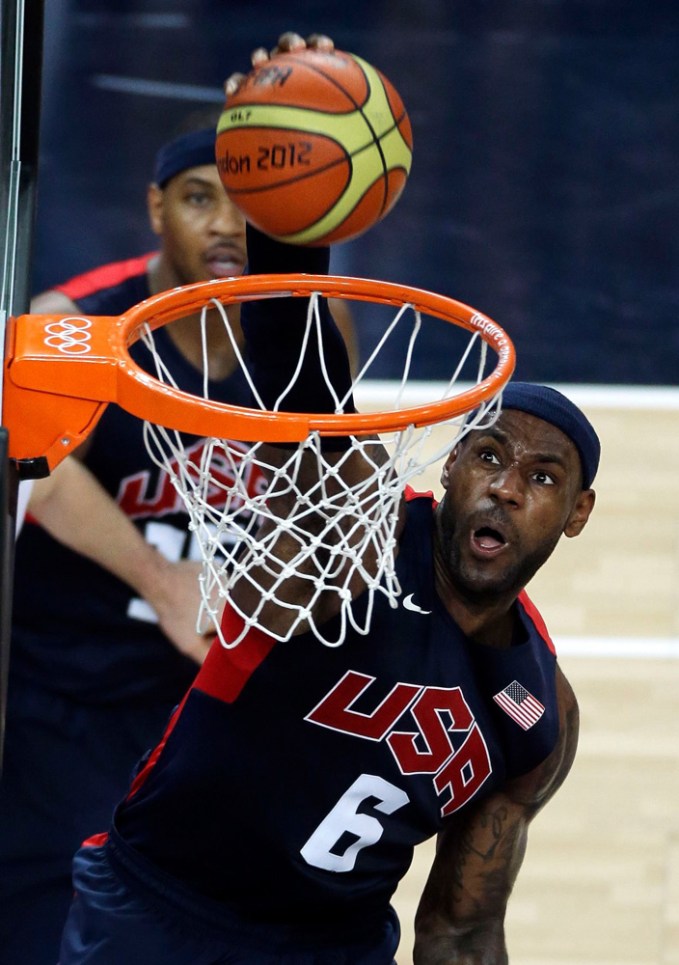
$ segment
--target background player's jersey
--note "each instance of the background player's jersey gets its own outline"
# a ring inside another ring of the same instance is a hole
[[[17,542],[12,652],[12,672],[57,693],[71,694],[80,701],[114,702],[134,697],[154,696],[175,701],[193,679],[197,665],[182,655],[164,638],[151,608],[126,585],[104,569],[69,550],[28,519]],[[94,433],[84,462],[153,546],[172,560],[201,557],[187,530],[188,516],[166,473],[151,463],[142,436],[143,422],[114,405],[108,405]],[[116,315],[150,295],[146,272],[150,255],[137,259],[105,266],[61,286],[60,290],[76,301],[83,314]],[[194,394],[203,394],[202,376],[180,353],[163,327],[155,332],[155,344],[179,387]],[[210,398],[241,404],[248,398],[245,382],[240,371],[222,381],[209,383]],[[140,342],[130,352],[141,367],[153,372],[152,356]],[[185,435],[184,441],[198,459],[205,440]]]
[[[445,609],[435,591],[432,550],[432,502],[429,496],[411,499],[396,564],[403,595],[396,610],[378,594],[369,639],[351,631],[341,647],[327,648],[308,633],[279,644],[257,629],[232,651],[215,644],[183,704],[172,718],[165,737],[140,770],[129,795],[116,812],[114,839],[133,864],[137,853],[208,899],[207,906],[216,910],[217,903],[257,910],[268,921],[322,922],[348,928],[360,904],[360,918],[384,916],[390,896],[411,862],[413,846],[438,832],[462,807],[514,776],[534,768],[554,748],[558,733],[554,651],[541,621],[525,596],[516,604],[523,635],[509,651],[470,644]]]

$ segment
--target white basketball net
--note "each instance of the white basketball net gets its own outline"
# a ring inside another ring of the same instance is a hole
[[[190,528],[199,542],[203,563],[201,582],[202,604],[198,624],[202,633],[213,627],[225,647],[237,646],[251,626],[259,626],[262,608],[273,602],[292,611],[290,631],[272,635],[282,641],[307,628],[328,647],[340,644],[349,625],[362,634],[368,634],[375,593],[383,593],[394,607],[401,592],[394,566],[395,531],[404,488],[429,465],[443,459],[469,429],[493,422],[499,409],[497,397],[480,406],[473,414],[450,420],[441,433],[441,425],[414,427],[376,437],[352,437],[345,452],[329,451],[316,431],[302,442],[273,450],[271,444],[252,444],[213,438],[200,451],[198,461],[178,432],[146,421],[145,440],[151,458],[170,477],[190,516]],[[358,409],[375,360],[396,331],[409,330],[408,346],[400,379],[385,386],[390,399],[380,402],[380,411],[402,409],[412,404],[410,371],[422,323],[421,313],[404,304],[395,314],[373,352],[354,379],[352,390]],[[236,581],[247,580],[258,592],[261,602],[254,613],[239,612],[246,626],[237,639],[225,640],[219,626],[222,609]],[[470,335],[460,358],[458,351],[446,386],[436,383],[436,400],[460,394],[459,375],[471,363],[479,383],[485,376],[487,344],[476,333]],[[206,309],[218,309],[225,331],[259,406],[265,409],[254,386],[224,307],[214,299],[202,312],[203,352],[207,372]],[[313,614],[321,594],[336,593],[339,621],[318,625]],[[342,469],[359,452],[371,471],[354,486],[344,481]],[[142,337],[153,356],[158,380],[174,386],[148,325]],[[283,564],[276,555],[276,538],[283,528],[296,539],[297,552]],[[284,587],[292,575],[308,582],[308,591],[303,604],[289,602]],[[310,297],[305,342],[319,333],[318,294]],[[352,605],[357,583],[369,593],[363,615],[360,619]],[[271,512],[280,494],[293,506],[284,520]],[[265,540],[260,537],[260,522],[267,520],[274,524]],[[296,378],[297,372],[273,409],[285,410],[285,396]],[[334,394],[336,412],[342,412],[347,401]],[[311,459],[316,467],[313,484],[309,485],[308,469]],[[252,574],[266,574],[266,589]],[[208,378],[204,378],[204,398],[208,398]]]

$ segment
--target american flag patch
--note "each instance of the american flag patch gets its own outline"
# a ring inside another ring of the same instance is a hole
[[[492,698],[523,730],[528,730],[541,718],[545,710],[544,706],[523,687],[519,682],[515,680]]]

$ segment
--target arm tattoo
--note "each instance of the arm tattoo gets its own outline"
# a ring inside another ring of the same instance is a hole
[[[508,831],[509,809],[505,804],[501,804],[477,817],[473,825],[462,828],[456,843],[453,873],[453,901],[456,906],[472,903],[474,913],[484,913],[490,905],[499,908],[504,906],[513,882],[517,841],[520,836],[520,828]]]

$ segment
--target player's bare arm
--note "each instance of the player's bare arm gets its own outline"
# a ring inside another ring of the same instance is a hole
[[[261,607],[262,590],[267,591],[277,582],[278,570],[272,570],[270,566],[250,566],[247,578],[239,580],[233,587],[231,598],[241,612],[251,614],[259,607],[259,624],[275,635],[286,636],[295,619],[290,606],[308,605],[314,589],[314,577],[325,564],[328,550],[320,544],[314,557],[303,567],[297,562],[284,583],[265,605]],[[271,553],[279,562],[281,570],[298,556],[304,542],[312,539],[327,527],[327,516],[320,507],[316,513],[311,500],[309,512],[291,526],[284,525],[295,508],[295,498],[289,486],[279,487],[274,482],[272,496],[267,500],[268,517],[262,521],[258,534],[259,540],[271,545]],[[374,475],[374,465],[381,465],[389,457],[377,436],[373,445],[367,445],[360,451],[329,453],[325,457],[328,463],[341,463],[338,473],[343,481],[339,484],[330,478],[320,479],[318,459],[312,454],[303,455],[297,486],[303,491],[314,493],[322,485],[326,495],[336,490],[337,498],[341,498],[347,487],[352,487]],[[320,626],[339,613],[339,598],[335,592],[320,593],[310,608],[311,621]],[[261,458],[271,466],[271,476],[287,457],[287,452],[274,446],[261,446]],[[354,599],[365,589],[365,584],[358,573],[354,573],[348,586]],[[377,558],[364,555],[363,565],[369,572],[375,568]],[[309,631],[309,621],[302,621],[296,626],[295,635]],[[343,584],[345,573],[340,569],[336,576],[338,584]],[[374,547],[368,547],[368,553],[375,553]],[[398,540],[400,525],[395,532]]]
[[[203,662],[212,640],[196,631],[196,621],[201,599],[199,583],[200,563],[188,560],[169,561],[156,549],[144,540],[140,532],[88,468],[74,457],[68,457],[47,477],[37,480],[31,492],[28,509],[46,531],[70,549],[88,558],[126,583],[148,602],[157,615],[159,624],[172,646],[198,664]]]
[[[562,784],[571,768],[577,747],[579,718],[575,695],[561,670],[557,667],[557,690],[560,714],[560,737],[552,753],[540,766],[485,799],[438,838],[437,853],[416,915],[415,965],[504,965],[508,962],[504,926],[507,903],[525,855],[529,824]]]

